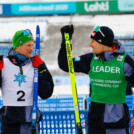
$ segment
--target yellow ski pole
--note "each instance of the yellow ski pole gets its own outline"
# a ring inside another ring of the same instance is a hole
[[[74,67],[73,62],[71,49],[71,45],[70,40],[69,33],[64,33],[65,41],[66,49],[68,64],[69,71],[71,84],[73,97],[74,108],[75,112],[75,116],[77,127],[77,132],[78,134],[82,134],[82,130],[80,116],[78,103],[77,92],[75,78]]]

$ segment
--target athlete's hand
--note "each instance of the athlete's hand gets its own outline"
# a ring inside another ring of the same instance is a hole
[[[4,66],[3,55],[0,55],[0,69],[1,71]]]
[[[63,26],[60,30],[61,30],[62,37],[64,38],[64,33],[69,33],[70,39],[71,40],[72,39],[72,35],[74,31],[74,29],[73,25],[65,25],[67,26]]]
[[[43,64],[43,62],[39,56],[35,55],[34,55],[32,59],[32,65],[37,68],[39,67],[39,65]]]
[[[34,54],[32,61],[32,65],[37,68],[38,68],[40,74],[41,73],[48,71],[47,70],[47,68],[45,64],[41,59],[39,56],[35,55]]]

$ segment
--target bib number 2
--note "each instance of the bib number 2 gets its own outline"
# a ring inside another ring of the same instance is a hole
[[[18,96],[19,94],[19,99],[18,97],[17,101],[25,101],[24,96],[25,96],[25,92],[21,90],[20,89],[17,93]]]

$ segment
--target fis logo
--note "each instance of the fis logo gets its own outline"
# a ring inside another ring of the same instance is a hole
[[[36,34],[36,37],[40,37],[40,34]]]
[[[34,73],[35,77],[34,75],[34,82],[38,82],[38,69],[35,68]]]

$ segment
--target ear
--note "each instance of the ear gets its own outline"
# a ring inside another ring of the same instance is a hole
[[[15,48],[15,50],[18,54],[21,50],[21,46],[19,46]]]

